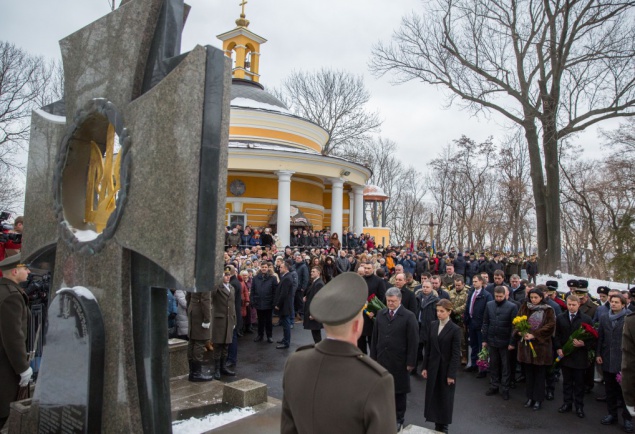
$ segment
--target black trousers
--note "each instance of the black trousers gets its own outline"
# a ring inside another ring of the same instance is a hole
[[[618,400],[623,402],[623,396],[622,389],[616,378],[616,373],[611,373],[603,371],[606,391],[606,400],[609,414],[617,418],[618,404],[617,406]],[[625,420],[631,421],[632,417],[624,405],[622,413],[623,419]]]
[[[502,388],[504,390],[509,390],[511,381],[511,374],[508,351],[507,347],[497,348],[489,346],[490,362],[489,368],[490,376],[490,383],[492,388]]]
[[[364,354],[368,354],[368,349],[371,343],[371,336],[366,336],[362,335],[358,340],[358,347]]]
[[[517,349],[516,347],[512,350],[508,350],[508,356],[510,371],[510,381],[515,383],[516,381],[516,372],[518,363],[517,360]]]
[[[403,423],[405,419],[405,414],[407,406],[407,396],[406,392],[401,394],[395,394],[396,414],[396,419],[398,423]]]
[[[272,309],[261,310],[259,309],[257,310],[258,326],[258,336],[264,336],[265,331],[268,338],[272,338]]]
[[[311,331],[312,336],[315,344],[319,343],[322,339],[321,334],[321,330],[319,329],[317,330],[311,330]]]
[[[299,289],[295,291],[294,300],[294,310],[296,315],[300,315],[303,316],[304,301],[303,300],[304,295],[304,291]]]
[[[526,380],[526,395],[528,399],[540,402],[544,401],[545,397],[545,386],[547,366],[545,365],[524,364]]]
[[[562,366],[563,386],[563,402],[566,404],[571,404],[575,403],[575,409],[583,408],[583,403],[585,384],[585,369],[579,369]]]

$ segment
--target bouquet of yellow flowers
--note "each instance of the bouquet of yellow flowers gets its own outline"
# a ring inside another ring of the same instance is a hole
[[[536,358],[538,353],[536,353],[531,340],[527,340],[523,337],[531,331],[531,327],[528,321],[528,317],[525,315],[522,316],[517,316],[513,319],[512,323],[515,329],[518,331],[521,336],[521,342],[523,342],[530,347],[533,357]]]

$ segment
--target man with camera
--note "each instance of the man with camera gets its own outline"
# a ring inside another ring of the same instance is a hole
[[[27,304],[27,296],[19,284],[26,281],[30,272],[28,266],[20,261],[22,255],[16,254],[0,262],[0,270],[4,273],[0,281],[0,385],[0,430],[5,425],[9,415],[9,404],[16,399],[19,388],[28,385],[33,372],[28,362],[26,345],[27,333],[27,326],[30,314]]]

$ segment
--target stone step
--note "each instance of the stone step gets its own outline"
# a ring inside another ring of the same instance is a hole
[[[414,425],[408,425],[408,426],[404,428],[401,432],[401,433],[406,434],[436,434],[440,432],[434,430]]]

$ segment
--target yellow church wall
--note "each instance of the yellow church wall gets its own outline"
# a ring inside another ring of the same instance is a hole
[[[231,202],[231,199],[237,197],[230,193],[230,183],[239,178],[245,185],[245,192],[242,196],[247,197],[268,198],[273,199],[277,198],[278,190],[278,184],[277,179],[272,178],[260,177],[257,176],[229,175],[227,183],[227,200]]]
[[[250,138],[259,138],[264,137],[295,145],[303,145],[316,151],[321,152],[321,148],[320,145],[311,140],[301,136],[291,133],[260,128],[246,127],[230,126],[230,132],[229,130],[230,137]]]
[[[291,201],[299,201],[316,204],[317,205],[323,206],[322,199],[323,189],[313,184],[306,183],[302,182],[293,182],[294,180],[292,177],[291,188]]]

